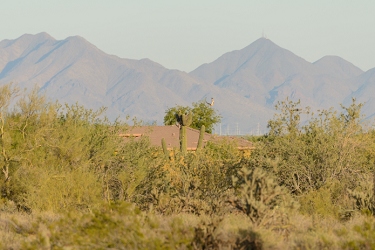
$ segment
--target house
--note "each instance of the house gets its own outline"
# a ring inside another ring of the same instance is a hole
[[[142,136],[148,136],[152,145],[161,147],[161,140],[164,138],[166,142],[167,148],[169,150],[180,147],[180,143],[179,136],[180,130],[178,126],[174,125],[170,125],[166,126],[135,126],[130,128],[126,133],[120,134],[121,137],[128,138],[132,137],[136,139]],[[243,150],[249,150],[253,149],[253,144],[249,141],[238,137],[228,136],[222,136],[205,133],[203,141],[204,145],[209,141],[218,142],[221,140],[226,139],[231,141],[235,141],[238,149]],[[195,151],[197,148],[199,137],[200,131],[192,128],[186,127],[187,143],[187,150],[191,151]]]

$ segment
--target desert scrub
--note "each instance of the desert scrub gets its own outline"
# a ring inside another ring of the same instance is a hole
[[[313,216],[316,215],[324,217],[331,216],[335,218],[339,218],[341,213],[345,211],[345,209],[340,207],[337,203],[335,205],[333,196],[335,192],[335,184],[326,185],[317,190],[312,190],[299,197],[300,208],[299,210],[301,213]]]
[[[45,247],[59,249],[65,248],[82,249],[176,249],[188,245],[192,241],[193,235],[192,228],[186,227],[177,219],[170,219],[168,225],[161,226],[160,222],[155,216],[148,214],[142,212],[133,205],[129,203],[123,202],[111,205],[103,204],[100,209],[95,210],[91,213],[68,213],[55,222],[51,223],[45,227],[39,227],[36,239],[24,243],[24,248],[35,249],[39,249]]]
[[[46,212],[40,213],[34,212],[30,214],[18,211],[17,207],[13,204],[6,204],[7,208],[2,207],[0,214],[0,249],[25,249],[25,246],[36,239],[37,235],[42,234],[48,232],[42,228],[46,228],[46,225],[53,223],[62,217],[58,214],[50,212]],[[39,249],[44,249],[42,248],[36,248]]]
[[[355,239],[347,239],[342,241],[341,245],[343,249],[374,249],[375,247],[375,223],[374,219],[369,219],[358,225],[353,226],[353,227],[350,233],[355,235],[359,238]]]
[[[298,208],[298,203],[293,200],[286,188],[279,186],[272,176],[260,168],[251,168],[243,167],[239,172],[239,178],[233,177],[233,181],[237,187],[238,197],[229,201],[234,207],[248,216],[254,226],[259,227],[273,228],[283,231],[289,227],[288,215]]]
[[[365,122],[361,121],[361,104],[356,104],[354,100],[352,104],[347,107],[342,107],[341,113],[332,109],[319,111],[316,115],[308,109],[299,107],[299,103],[287,100],[279,103],[276,108],[279,112],[268,124],[270,131],[256,142],[254,151],[246,164],[252,167],[259,167],[274,175],[279,185],[286,187],[291,194],[298,197],[308,195],[317,194],[325,189],[330,189],[330,204],[349,210],[352,206],[352,201],[348,198],[349,194],[348,190],[356,190],[364,176],[372,176],[375,142],[374,134]],[[301,122],[301,117],[306,118],[306,122]]]
[[[143,209],[151,208],[160,213],[165,214],[171,214],[183,212],[198,214],[216,213],[220,206],[220,203],[226,199],[224,197],[233,192],[233,188],[231,176],[237,173],[240,152],[233,145],[222,142],[219,143],[211,144],[197,152],[192,152],[182,153],[176,150],[169,158],[165,158],[161,150],[159,159],[163,159],[159,166],[155,165],[159,161],[155,160],[152,163],[154,167],[148,169],[147,175],[135,190],[134,201],[137,205]]]

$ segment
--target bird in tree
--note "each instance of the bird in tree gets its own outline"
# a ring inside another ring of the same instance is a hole
[[[212,133],[215,124],[220,123],[222,116],[218,115],[216,110],[212,107],[213,101],[209,106],[205,100],[192,104],[192,107],[188,106],[177,106],[167,109],[165,113],[164,120],[164,125],[172,125],[179,124],[179,120],[177,115],[183,114],[187,114],[192,113],[192,123],[188,126],[195,129],[200,129],[204,124],[205,128],[205,132]]]
[[[211,103],[206,101],[206,102],[209,106],[213,106],[214,104],[214,99],[212,96],[211,101]]]

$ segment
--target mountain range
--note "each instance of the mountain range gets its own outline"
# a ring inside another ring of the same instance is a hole
[[[198,101],[215,98],[214,107],[222,117],[222,123],[215,128],[215,133],[243,134],[265,132],[267,123],[275,113],[274,107],[277,102],[285,99],[300,100],[302,107],[308,106],[314,109],[339,108],[340,104],[349,105],[353,97],[364,104],[363,110],[365,117],[369,119],[375,115],[375,68],[364,72],[353,64],[337,56],[326,56],[313,63],[309,62],[265,38],[261,38],[242,49],[226,53],[214,61],[200,66],[189,73],[177,70],[170,70],[157,63],[147,59],[136,60],[119,58],[105,53],[81,37],[74,36],[58,41],[46,33],[40,33],[35,35],[26,34],[14,40],[4,40],[0,42],[0,85],[12,82],[22,87],[30,88],[36,85],[51,100],[58,100],[62,103],[79,103],[88,108],[97,109],[103,106],[107,107],[107,116],[113,120],[118,117],[123,120],[127,115],[149,123],[162,124],[165,111],[169,108],[178,105],[186,106]]]

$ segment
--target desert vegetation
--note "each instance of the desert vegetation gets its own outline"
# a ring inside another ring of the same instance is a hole
[[[212,133],[215,124],[220,123],[222,117],[219,115],[217,110],[213,108],[213,104],[209,104],[204,100],[192,103],[192,106],[177,106],[169,108],[165,111],[164,122],[165,125],[169,125],[182,124],[183,122],[182,118],[186,114],[190,118],[185,121],[189,120],[189,127],[200,130],[204,126],[204,130],[208,133]]]
[[[1,166],[0,187],[1,191],[0,210],[0,248],[5,249],[369,249],[375,248],[374,165],[375,133],[372,127],[361,120],[361,105],[354,102],[341,110],[322,110],[315,114],[295,102],[287,100],[276,105],[277,114],[269,123],[269,133],[259,137],[248,137],[256,146],[250,155],[239,151],[233,142],[210,143],[196,152],[186,152],[177,148],[167,153],[160,147],[151,146],[147,137],[126,142],[118,135],[129,127],[127,123],[107,121],[104,110],[92,111],[78,105],[63,105],[48,102],[34,90],[27,93],[21,92],[11,85],[0,87],[0,158]]]

